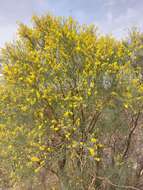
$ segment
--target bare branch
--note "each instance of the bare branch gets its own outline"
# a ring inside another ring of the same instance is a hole
[[[138,121],[141,113],[139,111],[137,115],[137,116],[134,122],[133,117],[132,120],[133,126],[128,136],[127,141],[127,145],[122,157],[123,160],[126,156],[128,152],[131,142],[133,132],[134,132],[138,125]]]

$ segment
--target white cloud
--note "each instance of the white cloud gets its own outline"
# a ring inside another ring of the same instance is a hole
[[[103,1],[104,5],[104,6],[109,7],[111,7],[116,4],[116,0],[105,0]]]
[[[8,25],[6,26],[0,26],[0,48],[6,43],[4,42],[8,42],[15,39],[16,33],[16,29],[17,29],[16,25]]]
[[[114,25],[113,30],[113,32],[116,36],[121,37],[127,33],[128,29],[134,27],[134,26],[139,27],[141,27],[143,30],[143,27],[141,23],[142,23],[142,19],[141,16],[140,11],[136,10],[132,8],[128,8],[126,12],[125,13],[120,15],[119,17],[115,18],[113,25]]]
[[[112,33],[115,37],[120,38],[124,37],[128,32],[129,29],[135,26],[141,28],[143,30],[142,16],[142,8],[138,9],[133,7],[130,7],[125,10],[127,11],[122,12],[118,15],[115,16],[111,10],[107,12],[105,17],[101,20],[103,21],[98,22],[99,27],[105,34],[110,33]]]
[[[25,1],[19,0],[3,0],[5,1],[0,0],[1,4],[0,9],[0,46],[2,46],[6,40],[8,41],[14,38],[17,26],[16,23],[17,20],[29,24],[30,18],[33,13],[38,14],[43,14],[49,11],[56,15],[66,16],[71,15],[77,20],[81,23],[93,23],[97,26],[105,33],[113,33],[116,37],[120,38],[127,32],[127,28],[134,26],[139,26],[143,29],[142,17],[143,7],[143,0],[71,0],[29,0],[23,0]]]

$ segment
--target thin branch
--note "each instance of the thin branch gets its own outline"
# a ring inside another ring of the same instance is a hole
[[[96,179],[95,175],[92,180],[90,186],[89,184],[88,190],[91,190],[93,186]]]
[[[138,113],[133,126],[128,136],[126,149],[125,150],[122,157],[123,160],[126,156],[128,152],[131,142],[133,132],[134,132],[138,125],[138,121],[141,113],[139,111]],[[133,122],[133,119],[132,120]]]
[[[92,119],[91,120],[91,121],[88,128],[87,129],[86,133],[89,133],[93,131],[91,130],[93,130],[95,125],[98,120],[98,119],[101,114],[101,112],[100,112],[97,114],[95,113]]]

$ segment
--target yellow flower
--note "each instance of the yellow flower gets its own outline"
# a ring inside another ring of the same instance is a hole
[[[76,49],[78,51],[80,51],[81,49],[78,45]]]
[[[64,114],[65,117],[67,117],[73,114],[72,112],[68,111],[67,110]]]
[[[72,142],[72,146],[74,149],[77,145],[77,142],[75,141]]]
[[[91,89],[88,89],[87,93],[89,97],[90,95],[91,97]]]
[[[100,148],[101,148],[105,147],[101,144],[98,144],[99,149]]]
[[[68,139],[69,139],[70,135],[70,133],[68,133],[64,136]]]
[[[39,167],[34,170],[36,174],[37,173],[40,171],[41,167]]]
[[[24,106],[20,108],[22,109],[21,110],[24,112],[28,109],[26,108],[28,107]]]
[[[90,85],[91,88],[95,87],[94,86],[94,82],[91,82]]]
[[[41,160],[39,158],[34,156],[34,157],[31,158],[31,161],[34,162],[39,162]]]
[[[101,159],[99,157],[95,157],[94,159],[99,162]]]
[[[38,128],[41,129],[43,125],[39,125]]]
[[[80,124],[80,119],[79,117],[76,121],[76,125],[79,126]]]
[[[60,129],[58,127],[54,127],[53,129],[54,131],[58,131]]]
[[[128,104],[124,104],[124,106],[127,110],[128,107]]]
[[[48,152],[51,152],[51,148],[49,146],[47,149]]]
[[[10,145],[9,144],[8,149],[12,149],[12,145]]]
[[[40,98],[40,94],[39,91],[36,91],[37,98],[39,99]]]
[[[95,150],[93,148],[89,148],[89,151],[91,156],[95,156]]]
[[[91,138],[91,142],[94,143],[98,142],[97,141],[97,139],[95,138]]]
[[[45,150],[45,146],[40,146],[39,149],[41,150]]]

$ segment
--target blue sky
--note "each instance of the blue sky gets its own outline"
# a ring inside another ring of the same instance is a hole
[[[92,23],[99,27],[99,30],[104,33],[111,33],[118,38],[124,37],[127,33],[128,29],[134,26],[138,26],[143,32],[143,20],[142,22],[143,14],[143,0],[0,0],[0,47],[2,47],[5,42],[15,39],[17,26],[17,22],[22,22],[28,24],[30,23],[31,16],[34,14],[40,15],[49,12],[53,13],[55,15],[65,16],[69,16],[69,15],[73,17],[81,23],[85,23],[88,24]]]

